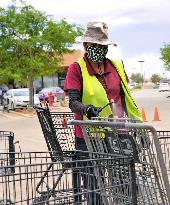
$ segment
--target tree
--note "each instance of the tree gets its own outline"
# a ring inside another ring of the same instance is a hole
[[[154,83],[156,83],[160,81],[161,79],[161,77],[157,74],[153,74],[151,77],[151,81]]]
[[[70,24],[63,20],[56,22],[52,19],[51,19],[44,13],[34,9],[32,6],[22,3],[22,5],[18,8],[15,2],[6,9],[0,8],[0,53],[4,54],[0,61],[0,67],[6,74],[8,70],[10,78],[11,72],[21,81],[25,81],[29,82],[30,94],[30,103],[32,106],[32,101],[33,81],[39,77],[43,75],[51,74],[61,69],[62,57],[63,53],[71,52],[70,48],[75,42],[76,37],[82,35],[82,28],[79,26],[74,24]]]
[[[131,78],[131,80],[137,83],[142,83],[143,81],[143,75],[142,77],[141,73],[135,73],[137,74],[132,74],[130,78]]]
[[[170,70],[170,43],[166,44],[165,43],[163,48],[160,48],[161,56],[161,60],[163,60],[165,68],[168,70]]]

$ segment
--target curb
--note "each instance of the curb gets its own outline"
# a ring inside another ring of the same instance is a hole
[[[36,114],[28,114],[17,112],[14,113],[17,115],[19,115],[25,117],[32,118],[36,116]]]
[[[33,117],[37,115],[35,114],[36,115],[26,114],[17,112],[9,113],[11,112],[7,113],[4,113],[0,112],[0,116],[8,118],[14,118],[20,116],[29,118],[33,118]]]

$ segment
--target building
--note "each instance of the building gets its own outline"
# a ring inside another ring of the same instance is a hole
[[[76,49],[78,50],[74,50],[72,53],[64,54],[63,57],[63,62],[62,64],[63,72],[59,73],[55,73],[49,76],[41,76],[41,78],[35,81],[34,82],[34,86],[37,92],[43,88],[46,87],[58,86],[62,88],[64,87],[65,78],[66,76],[67,70],[70,64],[77,61],[78,59],[84,55],[84,52],[82,50]]]
[[[84,55],[84,52],[81,50],[76,50],[72,53],[69,53],[64,55],[63,58],[63,63],[62,65],[63,71],[62,73],[58,73],[58,85],[59,87],[63,87],[64,85],[66,74],[68,68],[71,63],[75,62]]]

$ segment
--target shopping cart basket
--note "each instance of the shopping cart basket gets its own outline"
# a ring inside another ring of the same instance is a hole
[[[14,151],[15,153],[14,137],[14,133],[9,131],[0,131],[0,153],[8,153],[7,154],[8,157],[7,157],[4,159],[2,154],[0,154],[0,166],[4,166],[9,165],[13,166],[15,164],[15,160],[14,156],[15,158]],[[13,172],[14,172],[14,168],[12,168],[8,171]]]
[[[9,131],[0,131],[0,152],[12,152],[16,151],[14,149],[14,133]]]
[[[60,141],[60,145],[61,143],[62,150],[66,151],[70,151],[75,149],[75,141],[74,130],[74,126],[72,125],[68,125],[68,120],[74,119],[74,114],[71,112],[49,112],[48,114],[52,115],[51,116],[55,131],[56,131],[58,138]]]
[[[165,164],[168,175],[169,181],[170,183],[170,177],[169,179],[170,175],[170,131],[158,131],[157,129],[156,133],[157,131],[157,136],[159,140],[161,147],[162,152]],[[99,121],[117,122],[123,122],[136,123],[141,122],[137,119],[133,118],[121,118],[105,117],[101,117],[97,116],[99,117],[94,117],[91,119]],[[150,143],[154,143],[152,142],[150,141]]]
[[[0,204],[7,205],[44,205],[57,204],[68,205],[66,204],[96,205],[100,204],[107,205],[132,205],[136,204],[134,195],[135,191],[133,176],[131,175],[133,167],[132,166],[132,158],[118,157],[112,155],[93,153],[88,153],[90,158],[82,160],[73,160],[66,155],[67,160],[61,163],[60,161],[51,161],[51,153],[45,152],[37,152],[23,153],[19,153],[15,153],[15,157],[19,162],[15,167],[15,173],[11,174],[5,173],[7,174],[0,175]],[[80,186],[75,188],[74,184],[76,181],[74,177],[74,172],[79,173],[76,179],[81,181]],[[47,172],[47,168],[52,162],[52,169]],[[78,204],[74,201],[78,198],[82,200]],[[0,169],[9,169],[9,166],[5,166]],[[61,178],[61,174],[64,168],[64,173]]]
[[[71,155],[77,158],[78,157],[82,154],[80,153],[75,153],[75,151],[69,152],[64,152],[61,146],[60,145],[60,139],[58,139],[58,136],[56,131],[55,133],[54,125],[50,114],[48,110],[45,109],[40,107],[41,108],[37,108],[37,113],[42,129],[47,145],[51,155],[52,161],[60,160],[61,163],[65,162],[65,160],[63,157],[63,152],[66,153],[67,153],[67,157],[71,156]],[[79,175],[79,171],[77,174],[77,169],[75,173],[74,171],[74,178],[77,178],[77,175]],[[124,192],[128,193],[128,189],[124,189]],[[84,156],[87,158],[89,158],[88,154]],[[134,175],[135,173],[136,172],[131,172],[132,174],[130,175]],[[52,169],[49,165],[48,170]],[[133,189],[133,193],[135,193],[135,190],[137,189]],[[61,178],[62,176],[64,172],[62,173],[61,174]],[[124,197],[118,197],[122,199]],[[78,181],[77,184],[79,184]],[[104,200],[103,197],[102,200]],[[134,202],[135,199],[133,199]],[[132,197],[134,198],[136,197]],[[120,168],[121,170],[121,167]],[[120,199],[119,200],[120,202]]]
[[[52,128],[54,135],[54,132],[57,133],[55,134],[60,145],[63,151],[70,151],[75,150],[75,145],[74,126],[72,125],[68,125],[68,120],[74,119],[74,114],[71,112],[50,112],[50,111],[47,105],[45,108],[39,107],[36,108],[38,119],[39,117],[39,121],[42,128],[42,130],[44,130],[44,127],[47,126],[48,123],[51,128]],[[45,135],[46,135],[48,131],[43,131],[44,136]]]
[[[157,136],[158,136],[161,147],[164,160],[166,168],[168,175],[169,183],[170,181],[170,131],[157,131]]]
[[[164,162],[163,157],[156,130],[152,127],[141,123],[128,123],[120,122],[98,121],[79,121],[73,120],[70,124],[77,124],[82,127],[86,144],[89,151],[97,152],[102,153],[109,153],[133,157],[135,162],[136,181],[138,189],[138,196],[137,198],[138,204],[170,204],[170,191],[168,178],[167,174],[167,170]]]
[[[62,154],[63,156],[62,152],[65,151],[65,146],[67,146],[69,147],[69,144],[65,145],[65,141],[64,144],[64,149],[63,146],[63,142],[66,139],[62,140],[60,133],[56,132],[52,118],[50,113],[48,107],[47,108],[37,107],[36,110],[37,114],[42,130],[44,136],[49,152],[53,153],[52,152],[54,151],[55,152],[55,156],[51,156],[54,157],[54,160],[59,159],[62,161],[63,159]],[[67,152],[69,153],[71,153],[71,152]],[[73,151],[72,149],[71,151]],[[56,154],[57,152],[57,156]],[[68,150],[66,149],[68,151],[69,149]]]

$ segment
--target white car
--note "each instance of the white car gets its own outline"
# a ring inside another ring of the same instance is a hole
[[[128,88],[130,89],[134,89],[136,87],[137,83],[133,82],[129,82],[131,83],[128,83]]]
[[[27,107],[29,104],[29,89],[27,88],[21,88],[19,89],[11,89],[7,91],[5,96],[4,97],[7,102],[8,106],[8,109],[15,110],[16,108],[20,108]],[[40,103],[39,99],[38,94],[34,94],[34,105],[39,105]]]
[[[159,92],[168,91],[170,91],[170,87],[168,83],[160,83],[159,86]]]

